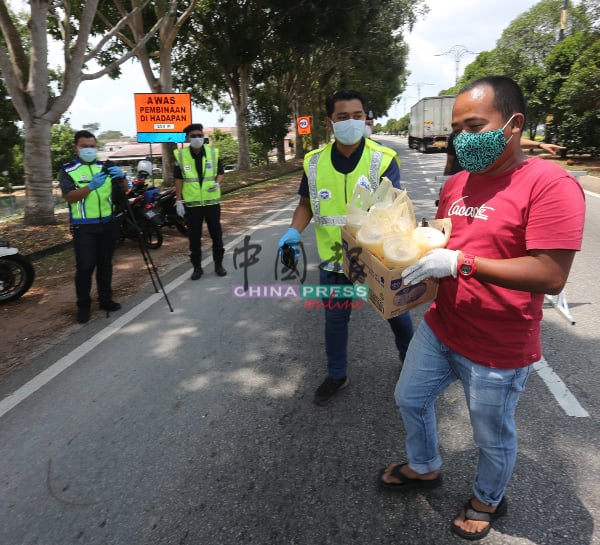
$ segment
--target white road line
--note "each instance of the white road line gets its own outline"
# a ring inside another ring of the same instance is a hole
[[[540,377],[544,382],[559,404],[568,416],[581,417],[590,417],[589,413],[582,407],[561,379],[552,369],[543,356],[542,359],[534,364],[534,368]]]
[[[71,366],[109,337],[131,322],[151,306],[159,301],[163,296],[162,291],[152,295],[145,299],[125,314],[120,317],[53,364],[7,397],[0,401],[0,418]],[[251,227],[247,231],[251,231],[267,227],[273,221],[285,212],[294,210],[296,203],[296,199],[286,204],[279,210],[268,217],[260,224]],[[189,278],[189,271],[187,271],[165,286],[165,292],[168,294]],[[226,245],[224,249],[228,250],[234,247],[245,238],[247,233],[243,233]],[[213,258],[209,257],[201,263],[205,266],[211,262]]]

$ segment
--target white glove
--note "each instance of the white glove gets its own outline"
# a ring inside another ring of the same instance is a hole
[[[218,190],[220,186],[218,182],[215,182],[212,186],[207,189],[207,192],[213,192]]]
[[[442,278],[452,275],[455,279],[457,276],[457,262],[460,251],[442,248],[440,249],[434,249],[426,253],[419,261],[408,267],[402,272],[402,276],[406,284],[415,284],[423,281],[429,278]]]
[[[180,200],[177,200],[175,204],[176,211],[177,215],[183,218],[185,216],[185,212],[184,201]]]

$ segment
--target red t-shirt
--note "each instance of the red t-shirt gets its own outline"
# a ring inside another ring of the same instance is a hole
[[[580,251],[582,240],[585,215],[585,202],[583,190],[578,182],[555,164],[538,158],[530,158],[512,170],[495,176],[483,176],[462,171],[446,181],[443,189],[437,214],[438,218],[450,217],[452,224],[452,232],[447,247],[485,258],[502,259],[525,256],[529,250],[567,249]],[[519,368],[537,361],[542,357],[540,333],[544,295],[504,288],[472,278],[455,278],[451,277],[441,279],[436,299],[425,315],[425,319],[442,343],[476,363],[495,368]]]

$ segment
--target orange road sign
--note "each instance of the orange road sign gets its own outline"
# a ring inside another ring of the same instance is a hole
[[[297,117],[297,124],[298,134],[303,135],[311,134],[311,119],[309,116]]]
[[[136,125],[137,133],[160,133],[164,132],[171,133],[182,132],[184,128],[192,122],[192,114],[190,93],[135,93]]]

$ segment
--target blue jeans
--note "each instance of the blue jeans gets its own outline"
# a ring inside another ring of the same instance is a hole
[[[335,308],[328,308],[328,299],[322,299],[325,306],[325,342],[329,377],[336,379],[347,377],[348,361],[347,353],[348,335],[348,324],[351,313],[351,299],[335,299]],[[405,357],[413,332],[412,320],[408,312],[388,320],[395,337],[395,342],[401,358]],[[351,285],[352,283],[344,274],[320,270],[320,285]]]
[[[460,380],[463,385],[475,442],[480,452],[477,473],[473,486],[474,496],[485,504],[496,505],[501,501],[515,465],[517,452],[517,437],[515,425],[515,410],[521,393],[524,389],[532,366],[515,369],[495,369],[476,364],[441,343],[426,323],[422,321],[413,338],[395,390],[395,398],[403,420],[406,432],[406,448],[409,467],[420,474],[439,470],[442,464],[438,446],[435,407],[436,398],[454,381]]]

